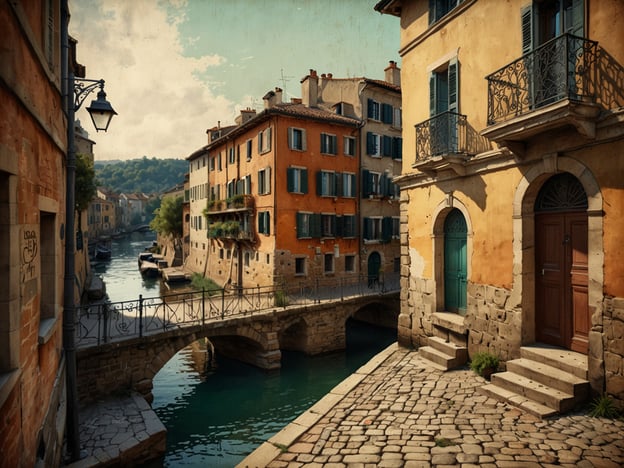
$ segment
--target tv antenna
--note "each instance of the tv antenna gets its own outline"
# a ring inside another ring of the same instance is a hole
[[[291,80],[290,79],[294,78],[294,76],[290,76],[284,75],[284,70],[282,67],[281,72],[281,76],[280,80],[282,84],[282,90],[285,97],[286,95],[286,83]]]

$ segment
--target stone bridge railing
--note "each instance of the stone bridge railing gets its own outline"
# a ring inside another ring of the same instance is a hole
[[[400,291],[399,273],[384,274],[381,278],[362,276],[345,279],[326,278],[317,280],[314,286],[299,284],[292,282],[279,287],[267,287],[206,290],[194,292],[175,293],[158,297],[145,298],[141,296],[136,300],[112,303],[104,302],[78,307],[76,311],[76,343],[79,348],[84,348],[162,333],[177,329],[221,321],[236,317],[270,313],[276,309],[291,306],[303,306],[338,301],[353,297],[359,297]]]

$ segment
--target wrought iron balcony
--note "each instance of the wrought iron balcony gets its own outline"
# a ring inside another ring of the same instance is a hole
[[[454,156],[466,159],[470,156],[489,150],[490,146],[488,140],[480,135],[468,124],[466,115],[448,111],[439,114],[430,119],[416,125],[416,165],[425,162],[436,156]]]
[[[488,125],[495,125],[532,112],[563,100],[567,100],[593,104],[596,99],[598,46],[597,42],[568,34],[564,34],[547,42],[533,51],[523,56],[486,77],[488,81]]]
[[[253,240],[254,236],[253,232],[246,227],[243,222],[234,220],[228,220],[226,221],[218,221],[213,223],[208,226],[208,231],[207,233],[209,238],[214,238],[238,240]]]

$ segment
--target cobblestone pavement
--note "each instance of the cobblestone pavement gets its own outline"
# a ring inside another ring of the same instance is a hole
[[[591,417],[581,411],[543,420],[479,393],[478,388],[486,382],[468,369],[444,372],[434,369],[415,352],[393,345],[337,387],[322,400],[260,447],[242,462],[239,467],[267,466],[272,467],[442,467],[449,466],[472,467],[624,467],[624,422]]]

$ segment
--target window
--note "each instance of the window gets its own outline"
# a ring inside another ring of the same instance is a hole
[[[214,171],[215,169],[215,157],[210,157],[209,160],[209,171]]]
[[[367,149],[366,151],[368,155],[376,157],[381,157],[380,148],[380,135],[372,132],[367,132]]]
[[[383,136],[382,137],[382,144],[381,155],[385,157],[389,157],[392,156],[392,137],[385,135]]]
[[[249,174],[243,178],[243,192],[240,192],[247,195],[251,195],[251,175]]]
[[[295,275],[300,276],[304,276],[306,273],[306,258],[304,257],[297,257],[299,258],[295,258]]]
[[[233,147],[229,148],[229,157],[228,161],[230,165],[232,165],[236,163],[236,156],[235,149],[236,148]]]
[[[271,179],[270,181],[271,174],[271,170],[270,166],[258,171],[258,194],[261,195],[269,194],[271,190]]]
[[[439,20],[458,5],[462,0],[429,0],[429,24],[433,24],[435,22]]]
[[[363,236],[364,240],[371,240],[382,241],[382,217],[365,217],[363,220],[364,234]]]
[[[306,131],[303,129],[291,127],[288,130],[288,140],[289,148],[295,150],[304,151],[307,149],[306,140]]]
[[[252,156],[252,140],[250,139],[249,138],[246,142],[246,160],[249,161],[251,160]]]
[[[393,126],[397,128],[402,128],[402,112],[401,108],[394,108],[394,119]]]
[[[258,153],[263,154],[271,150],[271,129],[270,127],[258,133]]]
[[[399,239],[400,237],[400,218],[398,217],[393,217],[392,220],[392,232],[391,237],[394,239]]]
[[[379,102],[369,98],[367,101],[367,117],[370,119],[376,120],[380,120],[380,106]]]
[[[341,233],[342,237],[347,238],[352,238],[356,236],[356,215],[343,215],[341,221]]]
[[[307,238],[312,238],[311,231],[311,221],[312,213],[298,212],[297,215],[296,226],[297,224],[297,239]]]
[[[237,180],[233,179],[227,182],[227,198],[229,198],[233,197],[236,193],[236,181]]]
[[[345,258],[345,272],[351,272],[349,273],[355,272],[355,255],[345,255],[344,260]]]
[[[299,193],[304,194],[308,193],[308,173],[307,169],[303,168],[289,167],[291,168],[287,168],[287,191],[291,193]]]
[[[333,273],[334,271],[334,254],[332,253],[327,253],[325,254],[324,255],[324,273]]]
[[[336,135],[321,133],[320,139],[321,150],[319,151],[323,154],[327,154],[336,155],[337,153],[337,139]]]
[[[258,212],[258,232],[266,235],[270,235],[270,214],[268,211]]]
[[[336,173],[327,171],[318,171],[317,174],[317,195],[322,196],[337,196],[336,189]]]
[[[376,195],[378,196],[386,194],[387,186],[387,177],[377,172],[367,171],[369,170],[363,170],[362,177],[362,193],[363,197],[367,198],[370,196]]]
[[[222,169],[222,157],[220,152],[217,156],[217,161],[218,171],[221,171]]]
[[[392,105],[383,103],[381,105],[381,120],[383,123],[392,125],[393,123],[393,118],[394,116],[393,109]]]
[[[392,140],[392,146],[391,155],[393,159],[398,160],[402,160],[402,137],[393,137]]]
[[[356,154],[356,141],[355,137],[351,137],[345,136],[343,140],[343,151],[345,155],[351,156],[355,156]]]
[[[432,72],[430,76],[430,116],[434,116],[447,111],[458,112],[458,64],[456,56],[446,64],[446,66]]]
[[[245,251],[244,256],[244,265],[245,267],[249,267],[250,265],[250,259],[251,255],[249,251]]]
[[[356,185],[355,174],[349,173],[340,173],[337,178],[338,184],[338,194],[339,196],[352,198],[356,196]]]
[[[321,214],[321,237],[335,237],[336,233],[336,216],[333,214]]]

